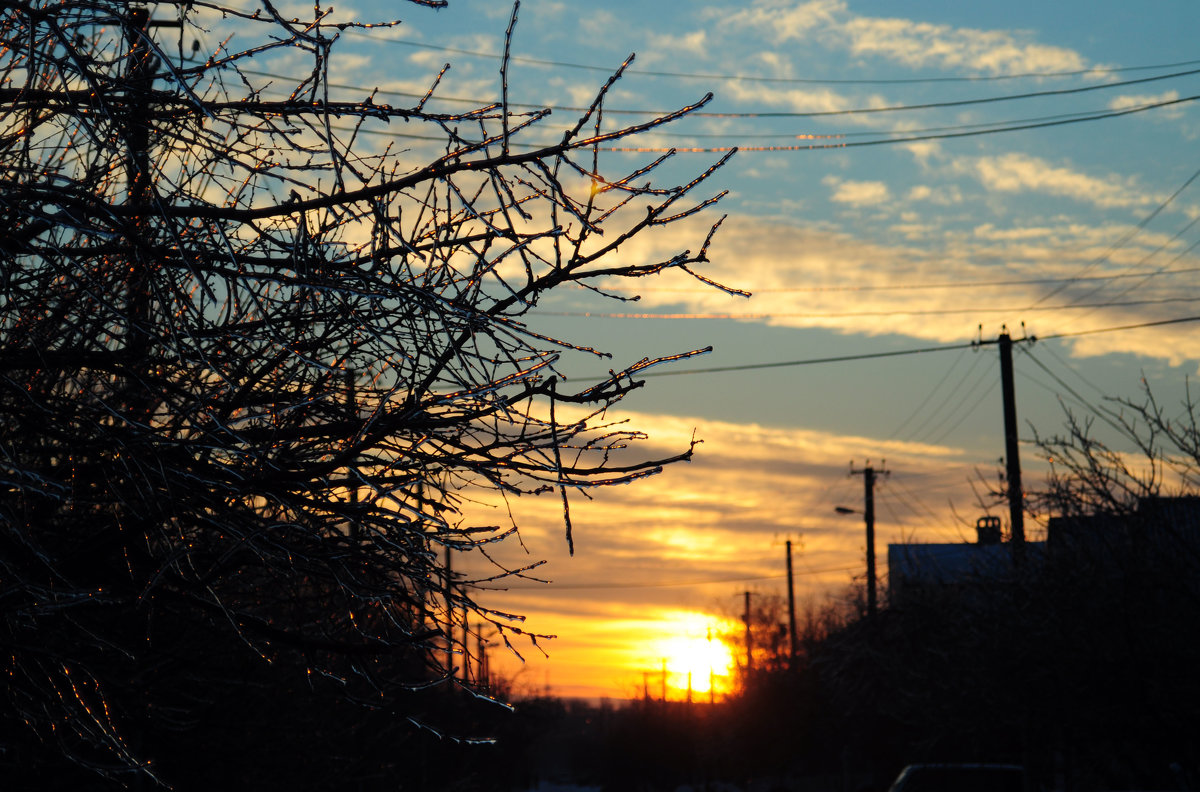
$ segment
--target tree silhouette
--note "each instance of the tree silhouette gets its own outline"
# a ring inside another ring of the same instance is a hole
[[[0,560],[6,761],[66,755],[99,772],[154,774],[169,734],[195,734],[202,720],[249,690],[264,707],[297,690],[404,719],[434,711],[426,687],[455,681],[468,616],[509,640],[523,633],[518,619],[475,605],[470,582],[444,568],[447,550],[481,549],[516,536],[516,524],[481,521],[470,508],[479,500],[542,492],[562,500],[566,542],[572,542],[568,493],[638,479],[692,454],[689,447],[666,459],[632,458],[624,448],[642,435],[605,415],[659,359],[637,361],[595,381],[568,385],[559,370],[563,355],[604,355],[585,344],[540,333],[525,317],[550,290],[577,285],[604,296],[604,283],[674,270],[695,274],[719,221],[695,248],[658,261],[615,256],[628,240],[692,216],[721,197],[690,198],[725,158],[682,185],[650,185],[669,154],[613,176],[600,170],[601,146],[675,120],[708,100],[639,124],[611,127],[603,122],[603,101],[627,60],[551,146],[525,145],[529,132],[549,126],[549,111],[515,112],[509,104],[508,54],[517,7],[505,38],[500,101],[464,112],[434,112],[439,75],[410,107],[390,106],[366,89],[345,100],[328,78],[335,43],[354,23],[333,23],[319,4],[305,20],[287,19],[267,0],[251,8],[186,0],[158,2],[150,9],[119,1],[7,2],[0,13],[0,223],[0,477]],[[400,125],[406,133],[437,137],[442,149],[424,159],[378,136]],[[286,54],[309,64],[293,82],[255,70],[266,57]],[[528,570],[496,568],[500,578]]]

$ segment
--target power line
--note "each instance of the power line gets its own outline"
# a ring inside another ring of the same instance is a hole
[[[1115,118],[1194,101],[1200,98],[1200,94],[1081,117],[1036,123],[1017,124],[989,129],[950,133],[915,135],[863,141],[851,141],[835,143],[785,146],[670,147],[600,147],[600,151],[627,153],[727,153],[732,151],[749,152],[774,152],[809,151],[851,148],[935,140],[944,140],[1060,126],[1077,123]],[[776,114],[732,114],[724,117],[770,117]],[[714,115],[698,112],[688,115],[712,117]]]
[[[1173,325],[1200,321],[1200,316],[1190,316],[1171,319],[1154,321],[1111,327],[1044,335],[1038,335],[1037,340],[1046,340],[1128,330]]]
[[[647,320],[760,320],[802,318],[816,319],[873,317],[884,316],[934,316],[972,314],[988,314],[1079,310],[1121,307],[1141,307],[1171,304],[1200,302],[1200,296],[1194,296],[1091,303],[1072,303],[1050,306],[1004,307],[978,307],[943,309],[895,309],[868,311],[824,312],[706,313],[646,313],[567,311],[535,311],[529,315],[580,318]]]
[[[886,439],[894,439],[929,403],[933,397],[949,378],[951,374],[968,352],[963,349],[941,378],[918,405]],[[923,422],[913,433],[918,434],[925,423]],[[955,386],[955,392],[960,385],[963,379],[960,379],[959,384]],[[933,414],[937,413],[941,408],[940,404]],[[977,357],[975,364],[979,363]],[[946,400],[942,401],[943,406]]]
[[[897,291],[952,289],[974,289],[986,287],[1003,287],[1065,283],[1111,281],[1136,278],[1141,279],[1166,275],[1193,274],[1200,272],[1200,267],[1190,267],[1173,270],[1163,269],[1148,273],[1127,272],[1109,275],[1077,276],[1062,278],[1041,278],[987,281],[962,280],[913,284],[882,284],[784,287],[774,288],[753,288],[753,294],[849,292]],[[643,293],[681,293],[712,294],[712,288],[696,287],[659,287],[625,286],[618,284],[610,290]]]
[[[1097,91],[1195,75],[1200,73],[1200,68],[1164,75],[1071,88],[1055,89],[998,96],[902,105],[805,112],[775,112],[759,114],[759,117],[792,117],[809,118],[852,115],[862,115],[932,109],[943,109],[1036,98],[1055,97]]]
[[[938,445],[953,432],[986,401],[1000,384],[998,380],[992,378],[990,387],[956,420],[933,439],[928,441],[934,445]],[[981,378],[980,382],[986,382],[987,378]]]
[[[1200,94],[1179,99],[1166,100],[1113,111],[1099,111],[1043,117],[1048,121],[1008,121],[899,131],[893,130],[823,134],[788,134],[789,138],[838,141],[829,143],[764,146],[731,145],[727,146],[599,146],[600,151],[626,153],[672,153],[785,152],[810,151],[863,147],[934,140],[951,139],[1042,128],[1114,118],[1200,99]],[[339,131],[384,137],[445,142],[445,136],[395,132],[390,130],[356,129],[334,126]],[[716,114],[697,111],[687,117],[725,117],[754,118],[769,115],[760,113]],[[558,141],[538,142],[509,141],[509,146],[527,149],[543,148],[557,145]],[[709,136],[665,129],[656,131],[655,135],[683,139]],[[710,137],[736,138],[753,137],[729,133]],[[558,108],[547,104],[546,108],[582,112],[582,108]],[[868,140],[846,140],[852,136],[878,136]],[[959,132],[936,132],[942,130],[966,130]],[[510,102],[510,107],[525,106]]]
[[[983,356],[976,355],[970,366],[937,406],[908,435],[907,439],[917,442],[928,436],[926,429],[933,420],[940,415],[949,403],[953,400],[975,372],[983,360]],[[976,379],[976,384],[968,391],[967,396],[975,392],[986,376],[986,370],[984,376]],[[957,400],[956,404],[960,405],[965,402],[965,397]],[[946,423],[944,422],[932,428],[936,430]],[[966,354],[966,349],[959,356]]]
[[[904,484],[895,480],[891,477],[887,477],[882,489],[899,500],[917,517],[928,527],[936,529],[940,528],[942,518],[938,515],[915,493]],[[885,506],[889,503],[889,499],[884,499]]]
[[[769,139],[842,140],[851,138],[921,134],[961,130],[975,130],[986,131],[992,128],[1001,131],[1008,126],[1062,119],[1094,120],[1094,116],[1109,112],[1105,110],[1091,110],[1011,120],[939,126],[899,130],[862,130],[820,134],[787,132],[775,133],[749,133],[733,132],[713,133],[676,131],[673,126],[655,131],[656,136],[686,139]],[[334,129],[341,131],[357,131],[361,134],[405,138],[443,141],[445,136],[433,136],[369,129],[352,130],[348,127],[333,125]],[[583,108],[568,108],[552,105],[531,105],[518,106],[573,112],[584,112]],[[553,143],[526,143],[527,146],[547,146]],[[476,106],[482,106],[472,100],[462,100]],[[414,98],[418,94],[403,94]],[[519,105],[510,102],[510,107]],[[699,115],[694,112],[688,116]],[[746,117],[755,117],[752,113]]]
[[[1144,273],[1129,273],[1129,276],[1139,278],[1138,282],[1124,288],[1111,299],[1117,299],[1126,295],[1160,273],[1166,271],[1169,266],[1182,258],[1200,245],[1200,240],[1197,240],[1156,270]],[[1135,266],[1139,266],[1148,261],[1189,230],[1200,220],[1199,214],[1177,232],[1172,238],[1141,259]],[[1098,286],[1078,298],[1085,299],[1100,291],[1104,287]],[[1076,317],[1075,322],[1087,316],[1082,317]]]
[[[1091,404],[1059,377],[1048,367],[1039,360],[1029,349],[1023,350],[1028,358],[1032,361],[1075,399],[1103,421],[1123,436],[1138,440],[1127,428],[1122,426],[1115,420],[1111,411],[1099,408]]]
[[[1147,227],[1150,222],[1164,210],[1200,176],[1200,169],[1196,169],[1175,191],[1144,217],[1128,232],[1115,242],[1106,252],[1089,263],[1081,270],[1081,274],[1086,273],[1110,258],[1112,254],[1132,240],[1135,236]],[[1065,283],[1044,295],[1035,302],[1031,308],[1054,296],[1067,287]]]
[[[839,362],[848,362],[962,349],[978,347],[979,342],[968,343],[874,353],[869,353],[798,360],[666,371],[650,372],[637,375],[641,378],[690,375],[801,366]],[[1187,316],[1178,318],[1112,327],[1037,336],[1037,340],[1047,340],[1062,338],[1196,322],[1200,321],[1200,316]]]
[[[969,343],[883,352],[775,362],[689,369],[670,371],[648,372],[638,377],[653,377],[687,375],[775,368],[838,362],[845,362],[892,357],[970,348],[976,346],[976,342]]]
[[[741,152],[787,152],[851,148],[960,138],[1052,127],[1115,118],[1197,100],[1200,94],[1120,109],[1040,117],[1032,119],[939,127],[908,131],[854,132],[834,134],[799,134],[791,137],[813,140],[837,140],[833,143],[778,146],[656,147],[613,146],[599,147],[603,151],[617,153],[727,153],[736,149]],[[1088,91],[1200,73],[1198,69],[1138,80],[1072,89],[922,104],[829,111],[801,112],[721,112],[693,111],[688,118],[807,118],[952,107]],[[443,141],[445,137],[393,132],[387,130],[359,129],[360,134],[419,140]],[[525,109],[548,109],[569,112],[588,112],[589,108],[568,106],[509,102],[507,107]],[[493,106],[497,102],[457,97],[433,97],[429,100],[469,104],[475,107]],[[665,115],[667,111],[605,108],[605,114]],[[423,99],[427,94],[379,89],[375,93]],[[243,68],[243,73],[280,79],[292,79],[285,75]],[[511,141],[510,146],[534,149],[552,144]],[[330,82],[329,87],[344,90],[364,91],[362,87]],[[848,140],[848,138],[873,134],[883,136],[867,140]],[[687,133],[677,133],[672,130],[669,134],[687,137]]]
[[[668,130],[656,134],[677,137],[702,138],[777,139],[786,138],[795,139],[858,138],[878,135],[921,134],[947,131],[984,129],[1004,125],[1021,124],[1091,116],[1108,110],[1086,110],[1002,121],[992,121],[938,126],[899,130],[861,130],[823,134],[812,134],[789,132],[757,133],[723,132],[712,133],[704,132],[680,132]]]
[[[1069,88],[935,102],[815,111],[769,111],[735,112],[695,111],[689,117],[718,118],[819,118],[838,116],[865,115],[933,109],[943,109],[1037,98],[1053,97],[1126,87],[1151,82],[1192,76],[1200,73],[1200,68],[1130,80]],[[588,112],[590,107],[562,105],[509,102],[508,107],[527,109],[548,109],[569,112]],[[673,111],[658,109],[603,108],[606,115],[665,115]],[[477,107],[498,104],[495,100],[487,101],[473,98],[440,96],[434,95],[429,100],[473,105]],[[427,94],[377,88],[373,88],[374,93],[412,98],[424,98]],[[1028,122],[1049,125],[1056,123],[1071,123],[1073,119],[1060,116],[1048,116],[1028,120]],[[287,75],[243,68],[245,74],[289,80],[294,78]],[[328,87],[343,90],[360,91],[369,90],[361,86],[330,82]],[[1132,112],[1162,106],[1163,102],[1136,107]],[[1092,120],[1096,117],[1104,117],[1098,113],[1073,120]],[[1122,115],[1131,111],[1107,111]],[[185,62],[203,62],[186,57]],[[1188,100],[1175,100],[1164,103],[1169,104]],[[1024,120],[1009,123],[1026,123]]]
[[[489,586],[475,586],[480,590],[615,590],[684,587],[695,587],[724,584],[754,582],[783,579],[787,574],[774,574],[749,577],[733,577],[716,579],[683,581],[666,581],[642,583],[626,582],[588,582],[560,584],[551,582],[535,585]],[[812,575],[857,570],[858,565],[815,569],[809,568],[797,573]]]
[[[793,78],[651,70],[628,68],[624,73],[632,75],[718,81],[735,81],[783,84],[847,85],[878,85],[989,82],[1114,74],[1128,72],[1176,68],[1198,64],[1200,59],[1172,63],[1121,67],[1104,67],[1054,72],[1029,72],[998,75],[957,75],[928,78]],[[431,44],[425,42],[381,36],[349,29],[346,34],[378,42],[497,60],[504,58],[503,54]],[[510,62],[541,66],[611,73],[615,70],[611,67],[515,55],[509,55]]]
[[[1043,345],[1041,348],[1055,359],[1060,366],[1073,374],[1082,382],[1089,387],[1096,393],[1102,396],[1107,395],[1104,390],[1086,377],[1067,361],[1055,352],[1052,345]]]

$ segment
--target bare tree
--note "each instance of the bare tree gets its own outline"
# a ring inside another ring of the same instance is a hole
[[[1082,514],[1127,514],[1136,509],[1140,500],[1166,495],[1194,494],[1200,486],[1200,430],[1197,423],[1200,406],[1187,387],[1182,402],[1170,408],[1163,405],[1145,382],[1139,398],[1112,397],[1091,416],[1079,416],[1067,410],[1064,431],[1048,436],[1034,435],[1039,451],[1052,467],[1045,491],[1036,494],[1035,504],[1051,514],[1067,516]],[[1102,423],[1115,432],[1115,444],[1101,439],[1097,430]]]
[[[517,8],[508,27],[499,101],[465,112],[434,112],[438,77],[412,106],[392,107],[365,90],[354,100],[333,100],[328,76],[336,42],[353,24],[332,24],[319,4],[305,21],[286,18],[267,0],[252,8],[191,0],[159,2],[148,8],[116,0],[6,1],[0,11],[0,238],[0,553],[5,739],[20,720],[58,750],[105,773],[156,772],[143,745],[163,729],[184,731],[244,657],[342,698],[401,716],[411,691],[454,680],[468,614],[508,641],[523,632],[518,619],[476,605],[469,582],[443,568],[447,550],[480,549],[515,536],[516,525],[480,523],[468,507],[479,498],[544,492],[562,501],[567,543],[571,542],[569,493],[642,478],[692,454],[690,447],[667,459],[632,458],[623,449],[642,435],[605,415],[660,358],[617,368],[601,380],[570,385],[558,367],[563,354],[605,355],[587,345],[542,334],[524,318],[548,291],[575,284],[603,295],[606,281],[682,271],[704,262],[716,223],[696,248],[655,262],[614,256],[629,239],[691,216],[721,197],[690,198],[725,158],[682,185],[650,185],[669,154],[616,175],[600,172],[601,146],[683,117],[709,99],[644,123],[608,128],[602,105],[627,60],[553,146],[525,145],[528,135],[549,125],[549,111],[516,112],[509,106],[508,54]],[[443,150],[420,162],[395,144],[372,144],[393,122],[442,140]],[[265,56],[299,54],[312,66],[290,84],[255,69]],[[232,24],[239,33],[206,51],[197,42],[224,37]],[[528,572],[497,567],[497,577]]]

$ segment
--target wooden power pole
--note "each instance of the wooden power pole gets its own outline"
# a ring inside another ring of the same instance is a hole
[[[866,532],[867,603],[868,616],[872,618],[877,614],[877,585],[875,541],[874,487],[878,475],[887,475],[889,471],[876,469],[869,465],[859,471],[850,471],[854,474],[861,474],[864,478],[864,508],[863,512]]]
[[[786,563],[788,599],[789,633],[789,668],[795,668],[797,654],[797,641],[795,601],[792,550],[792,540],[786,540]]]
[[[1015,560],[1020,560],[1024,549],[1023,508],[1023,494],[1021,476],[1012,356],[1012,340],[1006,328],[997,339],[1000,353],[1005,439],[1005,453],[1007,488],[1010,514],[1010,539]]]
[[[753,669],[752,656],[752,641],[751,618],[751,592],[747,590],[743,592],[744,600],[744,612],[746,655],[746,665],[747,677]]]

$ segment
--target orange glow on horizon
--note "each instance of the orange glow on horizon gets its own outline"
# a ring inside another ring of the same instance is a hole
[[[665,662],[666,685],[679,698],[686,696],[689,688],[692,694],[728,694],[732,688],[734,661],[732,649],[718,637],[727,631],[721,619],[705,613],[678,611],[669,613],[663,637],[655,643],[654,652]]]

